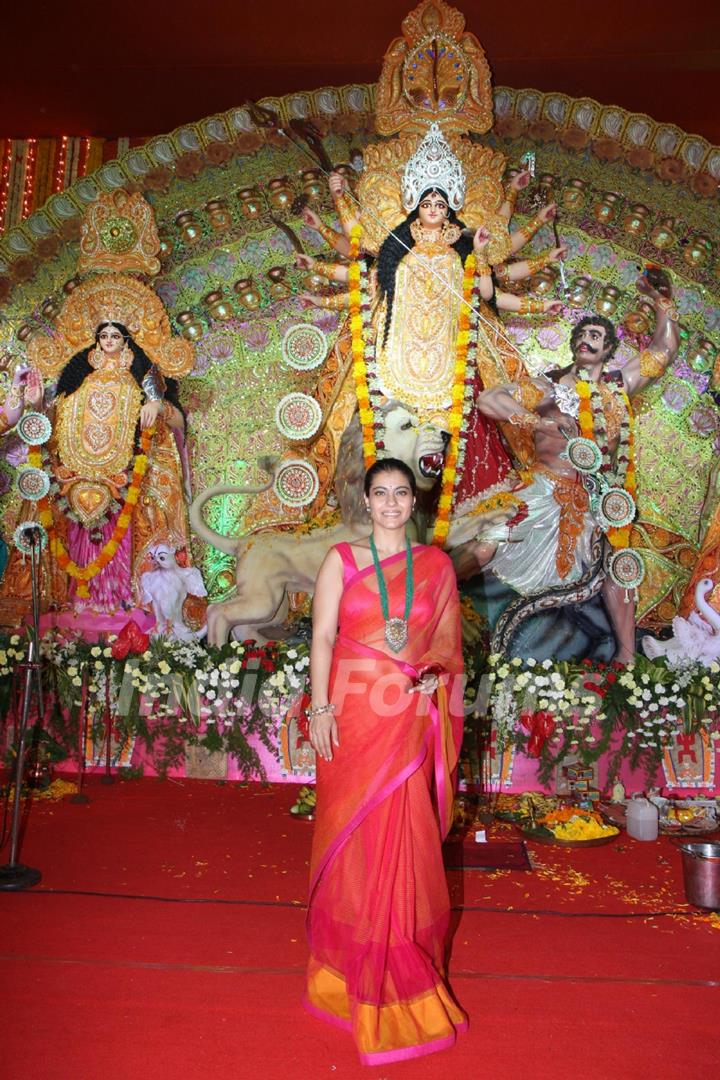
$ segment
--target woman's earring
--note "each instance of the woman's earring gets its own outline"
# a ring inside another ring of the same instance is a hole
[[[365,506],[366,511],[368,514],[372,511],[371,510],[369,503],[366,503]]]

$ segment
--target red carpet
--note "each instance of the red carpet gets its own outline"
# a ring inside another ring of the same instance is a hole
[[[299,1005],[306,956],[303,912],[311,826],[287,815],[296,789],[144,780],[89,788],[90,805],[35,802],[29,816],[21,859],[44,872],[40,888],[21,894],[0,894],[1,1011],[0,1076],[3,1080],[134,1080],[138,1078],[274,1078],[440,1077],[548,1080],[615,1078],[678,1080],[716,1073],[716,1019],[720,981],[720,918],[694,913],[684,902],[679,855],[667,841],[641,845],[624,837],[607,847],[571,851],[530,844],[535,872],[450,872],[456,923],[451,970],[454,989],[471,1017],[471,1029],[451,1052],[373,1070],[360,1067],[348,1036],[309,1017]],[[492,830],[494,840],[516,837],[510,825]]]

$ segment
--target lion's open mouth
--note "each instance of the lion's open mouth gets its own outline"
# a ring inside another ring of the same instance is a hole
[[[438,478],[441,474],[443,469],[444,455],[441,451],[440,452],[424,455],[419,459],[419,466],[421,474],[427,478]]]

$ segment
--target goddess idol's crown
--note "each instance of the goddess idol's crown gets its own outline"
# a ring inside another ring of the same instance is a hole
[[[445,138],[438,124],[433,122],[414,155],[408,161],[403,174],[402,191],[403,204],[407,212],[414,210],[419,203],[421,195],[428,189],[442,189],[447,196],[450,207],[457,212],[465,201],[466,182],[461,164]]]

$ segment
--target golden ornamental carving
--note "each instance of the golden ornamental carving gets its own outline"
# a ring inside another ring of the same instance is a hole
[[[154,365],[166,377],[179,378],[189,373],[194,366],[195,358],[193,344],[183,338],[172,336],[169,320],[163,304],[152,289],[138,280],[122,274],[92,275],[74,289],[65,303],[51,335],[39,331],[28,341],[28,357],[46,379],[55,379],[72,356],[94,343],[96,329],[101,322],[111,321],[123,324]]]
[[[408,216],[402,201],[402,178],[405,165],[416,151],[424,135],[424,130],[420,135],[404,134],[389,141],[371,144],[364,150],[364,167],[358,186],[363,232],[363,245],[368,251],[377,252],[388,232],[397,227]],[[506,259],[510,250],[510,240],[506,220],[498,214],[504,199],[502,179],[506,164],[504,154],[489,147],[471,142],[469,138],[452,135],[447,138],[451,148],[461,163],[466,180],[465,202],[457,214],[467,227],[475,229],[482,225],[490,231],[492,239],[487,256],[493,265]]]
[[[465,16],[442,0],[424,0],[402,23],[402,36],[391,43],[385,55],[376,93],[376,129],[380,135],[391,135],[401,131],[423,131],[435,120],[445,131],[486,133],[493,124],[493,104],[490,69],[482,46],[474,34],[465,31]]]
[[[73,474],[94,481],[116,476],[125,470],[132,455],[136,419],[140,411],[141,391],[134,379],[128,372],[96,372],[87,377],[80,388],[67,399],[61,399],[58,404],[57,440],[61,463]]]
[[[129,194],[121,189],[110,193],[103,193],[88,208],[83,218],[78,263],[78,270],[82,273],[89,271],[137,271],[152,276],[160,271],[159,249],[160,243],[152,209],[140,193]]]

